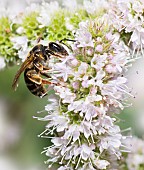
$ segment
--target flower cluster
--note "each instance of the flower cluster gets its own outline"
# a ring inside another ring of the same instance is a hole
[[[15,48],[13,51],[13,44],[10,39],[9,37],[13,35],[14,31],[11,31],[10,27],[11,23],[10,19],[6,17],[2,17],[1,19],[0,17],[0,26],[1,24],[0,31],[0,57],[4,57],[4,63],[6,62],[10,63],[15,61],[17,59],[16,55],[17,56]]]
[[[128,141],[126,142],[130,144],[131,152],[132,153],[129,153],[127,158],[126,161],[127,166],[129,170],[135,170],[140,169],[140,170],[144,169],[144,142],[143,140],[136,137],[134,137],[130,140],[126,140]]]
[[[143,26],[144,20],[144,1],[142,0],[113,0],[112,7],[109,11],[109,16],[111,17],[111,21],[115,29],[121,34],[121,38],[130,46],[131,45],[134,52],[134,54],[137,49],[137,51],[141,51],[143,55],[144,39],[144,24]]]
[[[63,0],[60,4],[56,1],[37,3],[39,4],[32,4],[24,9],[16,11],[0,8],[0,69],[2,69],[8,64],[14,63],[20,59],[24,62],[30,49],[39,42],[45,45],[50,41],[55,41],[64,39],[71,40],[63,46],[68,50],[69,55],[64,58],[57,59],[50,56],[49,65],[50,69],[48,73],[54,83],[53,87],[55,94],[49,98],[49,103],[44,107],[48,113],[44,118],[37,118],[48,122],[45,131],[40,136],[47,138],[51,138],[52,145],[44,149],[44,151],[48,157],[47,162],[50,168],[56,165],[59,170],[95,170],[99,169],[116,170],[125,170],[121,165],[123,163],[130,170],[143,167],[144,155],[142,142],[138,140],[140,144],[137,148],[133,149],[131,154],[128,154],[126,161],[121,160],[123,152],[129,152],[129,148],[124,141],[127,137],[122,135],[120,128],[116,123],[117,121],[116,114],[127,106],[126,101],[131,95],[130,90],[127,86],[127,79],[124,75],[133,60],[134,54],[143,54],[144,40],[144,0],[83,0],[83,4],[79,3],[75,0]],[[139,161],[136,163],[131,162],[131,158]],[[137,142],[134,138],[133,143]]]
[[[59,99],[50,99],[50,103],[44,109],[48,111],[48,115],[41,119],[49,122],[42,136],[46,138],[48,134],[55,134],[51,141],[53,145],[45,149],[46,154],[49,158],[46,162],[51,166],[55,163],[59,164],[59,170],[71,170],[75,169],[82,170],[108,169],[112,167],[110,165],[111,159],[111,155],[115,155],[116,160],[121,158],[121,151],[124,147],[123,142],[124,136],[122,136],[119,126],[115,125],[116,119],[112,116],[118,111],[116,110],[125,108],[122,102],[129,96],[129,90],[126,85],[127,79],[123,75],[130,61],[129,51],[122,41],[119,40],[116,35],[112,33],[106,21],[103,18],[92,21],[87,21],[79,23],[79,28],[76,32],[75,37],[76,42],[71,45],[73,49],[69,56],[54,64],[50,60],[50,65],[51,67],[53,80],[58,81],[58,85],[54,86],[54,89]]]
[[[0,29],[0,56],[4,58],[7,64],[11,63],[15,63],[19,58],[24,61],[28,53],[33,46],[37,44],[36,39],[40,39],[38,38],[41,37],[45,40],[49,41],[53,41],[60,40],[66,38],[73,39],[75,30],[77,29],[79,21],[85,20],[90,17],[86,9],[75,1],[70,3],[63,1],[63,4],[61,5],[56,1],[49,2],[51,3],[43,2],[40,4],[33,4],[33,3],[24,9],[16,9],[18,10],[7,9],[3,7],[0,11],[0,25],[4,25]],[[94,17],[96,14],[91,15]]]

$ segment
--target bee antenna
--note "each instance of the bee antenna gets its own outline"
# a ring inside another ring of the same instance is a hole
[[[65,38],[61,40],[58,42],[63,43],[63,41],[69,41],[76,42],[76,40],[74,40]]]
[[[69,41],[76,42],[76,40],[73,40],[65,38],[61,40],[60,39],[59,43],[64,44],[66,46],[72,51],[72,48],[63,42],[64,41]]]

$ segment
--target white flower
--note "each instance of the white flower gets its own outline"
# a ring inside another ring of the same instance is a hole
[[[131,139],[126,140],[127,143],[129,143],[131,150],[131,151],[128,155],[127,159],[126,160],[127,165],[129,169],[129,170],[133,170],[138,169],[142,166],[140,165],[144,165],[144,142],[143,140],[136,137],[134,137]],[[131,161],[132,160],[134,161]]]
[[[89,158],[93,158],[94,156],[93,149],[96,147],[93,145],[89,146],[85,144],[83,144],[80,149],[81,149],[80,153],[81,151],[81,155],[82,159],[87,160]]]
[[[98,70],[100,70],[104,65],[105,67],[105,62],[108,56],[106,55],[108,54],[99,55],[95,54],[91,61],[91,66]]]
[[[138,30],[134,30],[131,37],[131,41],[137,46],[141,44],[141,42],[144,46],[144,34],[143,36],[144,32],[144,28],[142,28]]]
[[[144,3],[143,5],[142,1],[135,1],[133,4],[133,9],[138,13],[143,13]]]
[[[115,151],[119,148],[120,148],[121,144],[121,135],[113,133],[117,136],[109,136],[102,138],[100,144],[99,143],[100,147],[100,152],[103,152],[103,150],[112,150],[114,153],[115,155]]]
[[[6,8],[4,2],[0,2],[0,7],[1,5],[0,12],[0,17],[7,15],[7,13]]]
[[[27,57],[30,50],[31,49],[25,48],[24,49],[20,49],[18,52],[18,55],[19,57],[22,61],[23,63]]]
[[[103,9],[108,8],[108,4],[106,0],[90,0],[92,1],[88,0],[84,0],[84,7],[88,13],[93,14],[97,12],[98,12]]]
[[[113,3],[111,3],[112,9],[113,10],[109,10],[109,18],[111,18],[109,21],[112,25],[113,26],[120,32],[122,31],[126,33],[130,33],[130,38],[126,37],[128,38],[129,43],[128,46],[132,41],[133,46],[130,46],[135,53],[136,48],[137,49],[142,52],[144,45],[144,36],[143,34],[144,30],[143,25],[144,19],[143,15],[144,5],[144,1],[142,0],[126,0],[128,1],[116,0],[118,1],[113,1]]]
[[[57,100],[52,98],[49,98],[49,102],[51,102],[45,106],[45,110],[49,112],[50,111],[54,111],[58,104]]]
[[[4,68],[5,68],[6,64],[4,58],[2,57],[0,57],[0,70]]]
[[[12,37],[11,40],[13,43],[13,48],[14,48],[18,50],[19,50],[18,53],[20,60],[21,58],[23,62],[26,58],[28,54],[28,53],[30,50],[28,47],[28,38],[25,36],[19,36],[17,37]]]
[[[93,47],[94,46],[91,33],[87,30],[88,26],[88,22],[83,22],[79,23],[79,25],[80,29],[77,30],[76,35],[76,40],[80,43],[76,46],[81,47],[88,47],[86,46]]]
[[[63,103],[72,103],[76,97],[76,95],[70,91],[70,89],[62,87],[57,87],[59,86],[53,88],[55,89],[57,94],[59,94],[62,99],[63,99]]]
[[[86,104],[86,108],[87,107],[85,111],[85,117],[87,121],[89,121],[93,118],[97,116],[98,112],[97,114],[97,108],[92,104]],[[87,102],[87,101],[86,100],[86,102]]]
[[[38,22],[41,24],[40,27],[48,26],[49,25],[51,21],[51,17],[55,14],[55,11],[58,11],[59,7],[59,6],[58,2],[54,1],[49,3],[43,2],[42,5],[40,12],[40,16],[38,17],[37,18]]]
[[[77,37],[76,38],[77,40],[80,44],[79,43],[78,47],[84,47],[88,46],[93,47],[94,45],[93,44],[92,35],[87,31],[83,30],[79,30],[79,32],[77,32]]]
[[[96,49],[98,52],[102,52],[103,50],[103,46],[102,45],[98,45],[97,44]]]
[[[63,63],[56,63],[54,67],[54,70],[57,71],[57,74],[54,74],[54,76],[59,77],[63,77],[64,81],[66,81],[68,77],[68,75],[72,73],[70,67],[69,69],[69,65],[68,67],[65,62],[61,62]]]
[[[12,36],[11,41],[14,43],[13,48],[18,49],[23,48],[24,49],[28,48],[27,47],[28,40],[26,36],[19,36],[17,37],[13,37]]]
[[[38,16],[37,18],[38,22],[41,23],[40,29],[41,27],[42,29],[42,27],[50,25],[51,19],[49,15],[44,11],[42,11],[39,18]]]
[[[24,11],[26,6],[25,1],[21,1],[21,3],[17,3],[19,2],[16,0],[11,1],[5,0],[1,2],[0,3],[0,17],[3,16],[7,16],[14,22],[16,17],[20,14],[19,13],[25,12]],[[18,5],[15,5],[16,4]]]
[[[67,167],[62,166],[57,169],[59,170],[67,170]]]
[[[90,136],[93,136],[91,129],[92,129],[91,123],[87,121],[84,121],[81,123],[81,125],[80,125],[80,131],[81,131],[81,133],[83,133],[86,139],[88,139]],[[97,133],[95,133],[95,136]],[[95,131],[95,132],[97,132]],[[93,131],[94,132],[94,131]]]
[[[38,3],[42,1],[40,0],[25,0],[27,3],[29,5],[33,3]]]
[[[79,83],[80,82],[76,81],[72,83],[73,88],[77,90],[79,89]]]
[[[74,142],[79,139],[80,133],[80,131],[79,126],[75,125],[70,125],[68,129],[64,135],[63,137],[67,139],[69,139],[71,136],[73,141]]]
[[[102,100],[102,96],[100,95],[92,94],[94,95],[90,95],[86,97],[86,102],[90,103],[96,101],[101,101]]]
[[[65,18],[66,23],[65,23],[67,30],[72,31],[74,30],[74,26],[71,24],[70,23],[68,18]]]
[[[76,0],[70,1],[72,0],[65,0],[67,1],[63,0],[63,3],[62,3],[65,8],[71,11],[75,11],[76,10],[78,5]]]
[[[16,31],[18,34],[22,34],[24,32],[24,28],[22,27],[18,27]]]
[[[39,4],[37,3],[30,3],[30,5],[26,7],[25,12],[26,14],[30,14],[32,12],[40,12],[40,8],[41,9]]]
[[[88,68],[88,65],[86,63],[82,62],[80,66],[78,68],[78,74],[80,75],[85,74]]]
[[[104,160],[97,160],[96,159],[95,164],[97,167],[97,168],[102,169],[106,169],[107,167],[110,163],[108,161]]]
[[[83,100],[77,100],[79,101],[75,101],[69,104],[68,106],[68,110],[71,111],[75,111],[75,113],[76,113],[81,110],[82,110],[83,102]]]

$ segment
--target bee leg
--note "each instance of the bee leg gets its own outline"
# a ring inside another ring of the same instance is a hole
[[[42,66],[44,65],[39,62],[35,62],[37,63],[34,63],[34,66],[41,72],[47,72],[51,69],[50,68],[46,66]]]
[[[41,73],[41,75],[43,75],[48,78],[50,79],[45,79],[41,78],[39,74],[36,74],[38,73],[34,70],[29,70],[27,73],[27,75],[28,79],[29,79],[36,84],[41,85],[39,84],[50,85],[61,85],[59,83],[51,82],[50,77],[50,76],[45,73]]]
[[[51,78],[49,75],[44,72],[41,72],[41,76],[42,75],[48,78]]]
[[[43,70],[42,71],[43,73],[47,73],[50,69],[49,67],[43,66]]]
[[[51,82],[51,80],[46,79],[42,79],[42,84],[49,85],[54,85],[58,86],[65,87],[65,84],[64,84],[57,82]]]
[[[35,62],[34,65],[39,71],[42,71],[43,69],[43,65],[41,63],[37,62]]]
[[[58,85],[58,83],[51,82],[51,81],[46,79],[42,79],[42,83],[44,84],[53,85]]]
[[[27,75],[28,79],[29,79],[33,82],[39,85],[42,83],[42,78],[38,75],[40,74],[36,74],[38,73],[34,70],[29,70],[27,73]]]

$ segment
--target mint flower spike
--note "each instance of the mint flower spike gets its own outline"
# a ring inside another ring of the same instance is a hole
[[[119,32],[121,37],[125,42],[132,50],[133,54],[132,56],[135,57],[139,57],[139,55],[143,55],[144,53],[143,49],[144,47],[144,25],[143,27],[144,19],[144,1],[142,0],[125,0],[127,1],[119,0],[113,0],[111,4],[111,9],[109,10],[108,17],[111,18],[110,21],[116,30],[117,31]]]
[[[50,98],[49,104],[44,108],[49,114],[43,118],[38,118],[41,120],[48,121],[45,131],[41,135],[42,137],[51,138],[52,146],[45,148],[44,151],[48,157],[47,163],[49,164],[49,168],[57,164],[59,165],[58,170],[71,170],[75,169],[80,170],[112,169],[114,165],[110,162],[113,162],[112,157],[115,156],[116,161],[121,159],[122,151],[128,152],[127,148],[123,142],[126,137],[122,135],[119,126],[115,125],[116,119],[112,117],[117,111],[119,109],[124,109],[125,105],[125,101],[130,96],[129,89],[126,85],[127,81],[123,74],[127,69],[131,60],[129,50],[121,40],[117,36],[117,35],[111,32],[106,20],[104,18],[91,21],[87,21],[79,23],[79,28],[76,32],[75,37],[76,43],[71,44],[72,50],[67,57],[54,62],[52,58],[50,60],[50,66],[52,71],[51,76],[53,80],[59,83],[54,88],[57,98]]]
[[[144,169],[144,140],[136,137],[134,137],[130,140],[125,141],[128,143],[129,143],[131,150],[130,148],[131,152],[128,155],[126,159],[126,162],[128,169],[133,170],[137,169],[140,170]]]

